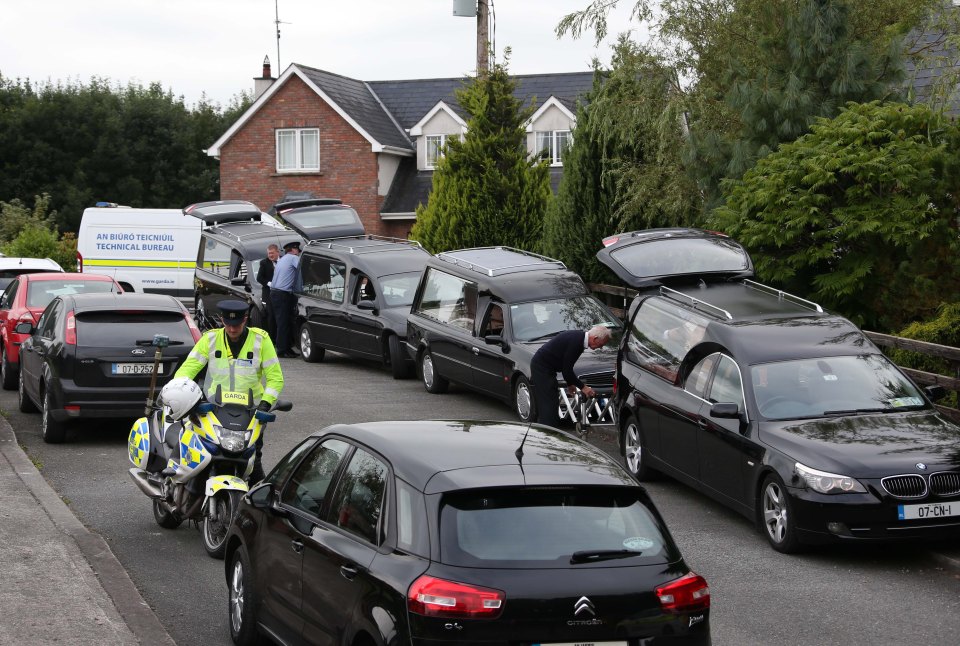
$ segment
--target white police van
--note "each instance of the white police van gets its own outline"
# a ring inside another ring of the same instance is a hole
[[[79,272],[107,275],[118,281],[126,292],[167,294],[176,297],[192,308],[194,295],[194,275],[202,229],[214,223],[195,217],[182,209],[162,209],[134,208],[108,203],[100,203],[95,207],[85,209],[79,228],[77,258]],[[225,218],[240,205],[259,210],[248,202],[226,201],[212,204],[224,204]],[[265,214],[260,214],[263,220],[279,226],[275,219]]]

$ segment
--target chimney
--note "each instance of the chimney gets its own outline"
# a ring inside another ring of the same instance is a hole
[[[254,78],[255,83],[254,88],[254,99],[255,101],[271,86],[275,79],[272,77],[269,56],[265,56],[263,62],[262,77]]]

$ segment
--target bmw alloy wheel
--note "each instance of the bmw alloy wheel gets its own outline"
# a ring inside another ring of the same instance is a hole
[[[783,553],[793,553],[802,549],[802,544],[797,535],[789,495],[780,478],[772,473],[767,475],[763,483],[760,505],[761,519],[769,542],[774,549]]]

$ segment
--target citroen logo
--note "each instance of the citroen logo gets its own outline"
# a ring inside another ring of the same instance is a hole
[[[921,470],[925,470],[927,469],[927,465],[926,464],[921,462],[916,464],[916,467]]]
[[[582,596],[575,602],[574,611],[575,616],[579,616],[583,613],[588,613],[592,616],[596,616],[594,604],[585,596]]]
[[[146,350],[141,348],[138,348],[131,350],[131,354],[138,356],[141,356],[146,354]]]

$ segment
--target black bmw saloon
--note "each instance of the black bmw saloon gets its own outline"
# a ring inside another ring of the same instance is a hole
[[[717,233],[688,229],[660,229],[611,236],[597,257],[639,292],[630,307],[625,335],[618,352],[615,406],[618,413],[621,450],[628,470],[643,481],[663,472],[755,520],[775,550],[793,553],[808,544],[850,541],[940,539],[960,536],[960,427],[941,416],[932,402],[945,394],[940,386],[920,388],[884,356],[856,325],[808,300],[750,280],[753,263],[738,242]]]
[[[225,574],[229,590],[229,626],[235,644],[254,644],[264,634],[280,644],[448,645],[475,644],[512,646],[710,644],[709,589],[705,580],[687,567],[662,518],[642,486],[606,454],[564,432],[537,425],[474,421],[408,421],[335,425],[311,435],[284,457],[266,479],[243,499],[227,538]]]

